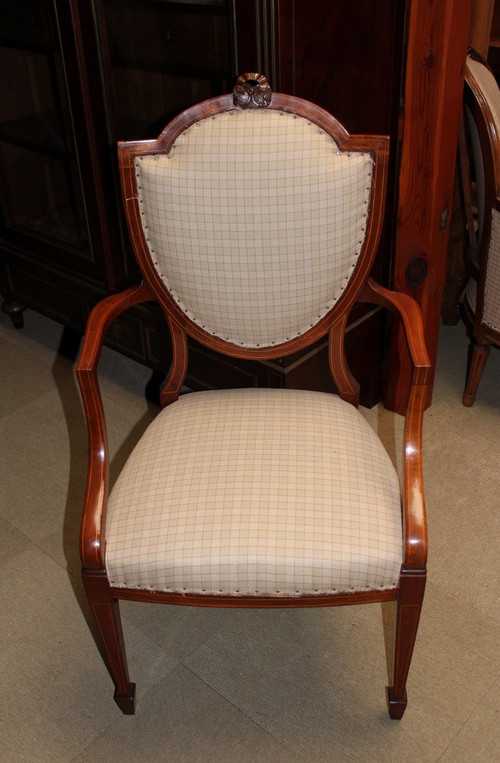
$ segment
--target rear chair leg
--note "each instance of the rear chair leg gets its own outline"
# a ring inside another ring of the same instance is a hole
[[[396,613],[393,670],[393,681],[392,686],[387,687],[387,696],[389,716],[393,719],[402,719],[407,703],[406,684],[420,617],[426,579],[426,570],[413,571],[403,570],[401,574]]]
[[[82,576],[89,603],[102,640],[106,662],[116,688],[114,698],[123,713],[129,715],[135,713],[135,684],[130,682],[129,677],[118,600],[113,597],[106,574],[103,570],[91,570],[83,569]]]
[[[470,357],[465,388],[463,395],[463,404],[468,407],[473,405],[482,375],[488,359],[490,351],[490,346],[485,346],[472,343],[469,350]]]

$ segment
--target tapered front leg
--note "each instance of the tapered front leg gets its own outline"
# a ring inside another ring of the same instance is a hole
[[[113,597],[106,574],[103,570],[87,570],[83,569],[82,575],[90,607],[101,637],[107,664],[116,688],[114,697],[116,702],[124,714],[135,714],[135,684],[130,682],[129,677],[118,600]]]
[[[406,683],[414,647],[420,616],[425,587],[426,577],[426,571],[403,571],[400,580],[400,586],[396,612],[393,671],[393,683],[387,690],[387,695],[389,715],[393,719],[402,719],[407,704]]]

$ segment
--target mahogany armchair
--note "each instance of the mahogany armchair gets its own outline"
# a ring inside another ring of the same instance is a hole
[[[115,700],[124,713],[133,713],[135,686],[129,679],[118,606],[120,599],[181,605],[233,607],[312,607],[396,601],[393,677],[387,694],[390,717],[401,718],[406,706],[406,681],[418,625],[426,578],[427,539],[422,468],[422,423],[429,366],[419,308],[410,297],[384,289],[369,278],[383,219],[389,145],[387,137],[351,136],[331,114],[302,99],[272,92],[262,74],[241,75],[233,93],[200,103],[172,119],[157,140],[120,143],[119,158],[124,203],[132,244],[143,275],[143,282],[98,304],[90,316],[78,368],[89,431],[89,471],[81,531],[81,554],[86,591],[103,643],[107,664],[116,687]],[[124,309],[147,300],[158,300],[170,329],[173,353],[170,371],[161,393],[162,410],[139,441],[109,495],[109,462],[105,420],[97,381],[97,366],[106,329]],[[397,474],[380,440],[358,410],[358,385],[346,365],[344,336],[348,315],[356,300],[383,306],[395,312],[403,322],[414,369],[404,433],[404,483],[401,489]],[[327,334],[329,341],[329,366],[339,394],[285,389],[239,389],[180,394],[188,363],[187,336],[230,356],[253,359],[280,358],[310,345]]]
[[[465,288],[463,313],[471,342],[463,403],[467,406],[473,406],[479,385],[492,345],[500,347],[500,90],[494,76],[487,63],[475,51],[470,51],[467,59],[464,98],[465,124],[471,146],[472,174],[476,185],[477,205],[477,230],[470,238],[467,253],[467,262],[470,276]]]

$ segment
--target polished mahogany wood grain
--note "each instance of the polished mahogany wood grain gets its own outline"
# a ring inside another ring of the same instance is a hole
[[[107,664],[116,686],[114,698],[123,713],[129,715],[135,713],[135,684],[129,681],[129,677],[118,600],[113,594],[109,586],[106,574],[103,570],[92,570],[84,569],[82,576],[88,600],[103,643],[105,657]]]
[[[360,386],[357,380],[351,372],[347,360],[345,352],[345,336],[348,317],[348,313],[344,313],[336,320],[329,330],[328,351],[329,366],[332,377],[335,381],[339,395],[342,399],[358,408]]]
[[[84,512],[82,518],[80,538],[80,551],[83,567],[91,569],[102,569],[104,565],[102,534],[107,500],[109,477],[109,460],[106,424],[97,375],[97,368],[107,329],[120,313],[133,305],[153,299],[150,291],[143,283],[116,295],[111,296],[98,303],[90,315],[82,349],[77,366],[77,377],[80,385],[87,423],[89,447],[87,481]]]
[[[172,359],[169,373],[165,382],[160,391],[160,403],[162,407],[174,402],[179,398],[179,394],[186,377],[188,364],[188,350],[186,334],[173,318],[167,315],[167,321],[169,328],[172,346]]]
[[[404,522],[404,568],[425,570],[427,557],[427,528],[424,493],[422,443],[423,437],[423,415],[426,405],[427,388],[431,367],[425,344],[422,314],[416,302],[406,294],[397,294],[377,284],[370,278],[360,299],[381,304],[398,314],[401,319],[413,370],[409,398],[407,404],[405,420],[403,461],[404,467],[404,496],[403,500]]]
[[[408,570],[403,567],[400,578],[396,615],[394,638],[394,654],[392,684],[387,687],[387,701],[389,714],[392,719],[398,720],[402,718],[407,705],[406,683],[417,633],[426,582],[426,570]]]
[[[424,320],[426,342],[432,365],[426,404],[430,404],[437,354],[442,296],[445,281],[447,248],[453,195],[456,155],[471,4],[470,0],[411,0],[409,7],[408,46],[404,91],[404,118],[398,201],[398,221],[394,263],[393,286],[395,290],[411,294],[420,305]],[[396,331],[392,344],[391,367],[395,369],[397,356],[402,357],[398,373],[393,373],[388,380],[385,401],[387,407],[400,413],[405,411],[412,372],[403,334]],[[424,277],[418,285],[412,285],[412,267]]]

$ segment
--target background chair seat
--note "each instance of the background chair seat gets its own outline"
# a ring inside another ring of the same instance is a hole
[[[106,524],[106,565],[111,586],[203,595],[298,596],[397,588],[402,560],[401,502],[398,478],[384,446],[356,408],[328,393],[290,390],[246,389],[189,394],[164,409],[147,430],[130,457],[110,496]]]

